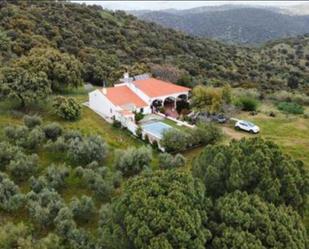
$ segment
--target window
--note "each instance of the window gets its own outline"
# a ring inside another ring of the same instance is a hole
[[[110,110],[111,115],[113,112],[111,107]]]

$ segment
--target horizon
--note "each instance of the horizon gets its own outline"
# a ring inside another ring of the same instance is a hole
[[[285,7],[296,6],[302,4],[309,4],[307,1],[71,1],[74,3],[84,3],[88,5],[99,5],[106,9],[115,10],[133,11],[134,10],[161,10],[172,9],[181,10],[194,8],[201,7],[206,7],[226,5],[243,5],[253,7]]]

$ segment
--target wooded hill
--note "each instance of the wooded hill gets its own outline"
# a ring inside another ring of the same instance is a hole
[[[266,89],[301,88],[308,92],[309,70],[309,36],[304,36],[270,43],[260,48],[256,49],[228,45],[207,39],[191,37],[180,32],[164,28],[156,24],[144,22],[131,15],[121,11],[114,12],[101,9],[101,7],[67,3],[31,3],[22,1],[14,3],[2,2],[0,6],[0,57],[2,67],[8,65],[16,65],[16,60],[23,56],[27,56],[33,48],[41,47],[48,52],[52,48],[74,56],[81,62],[81,72],[83,81],[101,85],[104,79],[111,85],[127,70],[133,75],[150,71],[156,76],[171,79],[180,84],[191,85],[199,83],[221,85],[225,83],[229,83],[234,86],[255,87]]]
[[[162,25],[166,27],[173,28],[185,32],[189,34],[207,38],[212,38],[231,43],[255,45],[263,43],[270,40],[285,38],[305,34],[309,32],[309,16],[300,16],[280,13],[281,9],[264,7],[234,6],[223,6],[195,8],[194,9],[176,10],[164,10],[156,11],[132,12],[142,20],[151,21]]]

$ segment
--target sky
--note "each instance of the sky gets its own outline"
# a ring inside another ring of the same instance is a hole
[[[203,6],[216,6],[226,4],[242,4],[251,5],[274,6],[285,6],[301,4],[308,1],[73,1],[71,2],[85,3],[90,5],[93,4],[100,5],[107,9],[116,10],[142,10],[147,9],[154,10],[171,9],[169,8],[178,9],[186,9]]]

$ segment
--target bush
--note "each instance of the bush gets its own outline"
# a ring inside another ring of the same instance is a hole
[[[13,146],[6,142],[0,142],[0,170],[4,171],[6,167],[15,156],[20,149],[19,147]]]
[[[35,154],[30,155],[26,155],[22,152],[18,152],[14,158],[10,163],[8,166],[8,169],[13,177],[19,181],[21,181],[25,180],[36,172],[38,167],[38,156]]]
[[[12,181],[9,178],[6,174],[2,173],[0,173],[0,208],[6,211],[12,211],[18,209],[23,200],[22,195],[18,186]]]
[[[141,112],[135,112],[135,121],[137,122],[143,119],[144,118],[144,114]]]
[[[120,170],[124,176],[131,176],[135,175],[139,173],[143,170],[147,168],[149,168],[152,158],[152,152],[150,148],[148,147],[142,147],[138,148],[130,148],[126,150],[120,150],[116,151],[116,157],[115,155],[116,160],[115,165],[116,169]]]
[[[34,128],[36,126],[40,126],[42,123],[42,119],[38,116],[34,115],[34,116],[25,115],[23,119],[25,125],[30,129]]]
[[[70,204],[70,207],[74,216],[74,218],[79,220],[83,222],[86,222],[92,219],[94,219],[93,218],[95,214],[95,206],[93,201],[92,198],[84,195],[79,199],[75,197],[72,200]]]
[[[67,142],[68,143],[63,137],[58,137],[56,141],[54,141],[54,142],[50,140],[45,144],[44,148],[45,148],[51,152],[56,153],[63,153],[67,151],[68,146]]]
[[[55,122],[54,123],[50,123],[44,126],[43,129],[44,132],[47,139],[50,139],[54,141],[60,136],[61,136],[62,132],[62,126],[59,124]]]
[[[175,129],[172,129],[165,131],[162,138],[160,142],[160,144],[164,147],[167,152],[175,152],[182,151],[186,149],[188,145],[188,136],[181,131]]]
[[[250,97],[246,97],[244,96],[239,98],[237,103],[235,104],[238,106],[244,111],[256,111],[258,106],[258,103],[256,99]]]
[[[121,122],[115,119],[115,117],[113,117],[113,121],[112,126],[116,128],[121,128],[122,127]]]
[[[158,155],[159,161],[159,167],[162,169],[168,169],[181,167],[185,165],[186,160],[184,156],[180,154],[178,154],[175,156],[172,155],[168,153],[162,153]]]
[[[136,136],[141,139],[142,139],[142,128],[139,126],[136,130]]]
[[[199,123],[196,128],[188,130],[189,137],[188,140],[189,141],[191,145],[197,145],[201,144],[204,145],[213,144],[218,141],[222,138],[222,131],[216,126],[210,123],[210,124]]]
[[[65,97],[60,96],[55,98],[53,104],[53,108],[55,109],[55,113],[60,117],[66,120],[73,121],[79,119],[81,115],[81,108],[80,104],[76,102],[74,98],[70,97],[67,98]]]
[[[44,133],[40,127],[34,127],[36,128],[32,129],[28,135],[27,140],[26,146],[23,146],[29,149],[37,149],[39,145],[41,145],[43,142],[45,138],[45,134]]]
[[[277,106],[277,108],[281,111],[286,112],[284,113],[297,114],[303,114],[304,112],[304,108],[300,105],[296,103],[290,102],[280,102]]]
[[[85,165],[95,161],[101,162],[102,160],[106,158],[107,154],[107,147],[105,141],[99,136],[91,136],[87,137],[84,137],[82,140],[78,138],[72,139],[68,146],[68,150],[67,154],[70,160],[74,161],[73,162]]]

